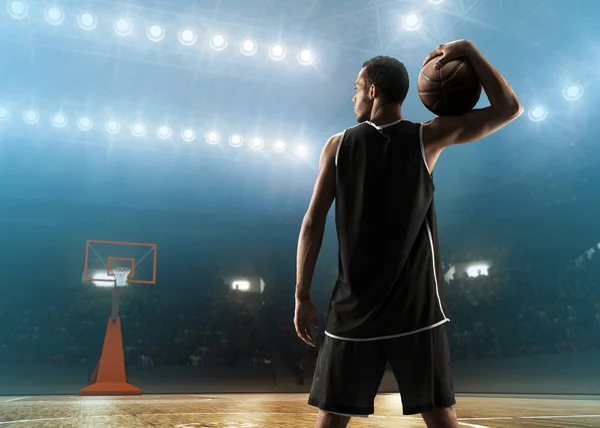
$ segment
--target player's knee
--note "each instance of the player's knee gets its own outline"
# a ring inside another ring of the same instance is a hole
[[[458,424],[456,412],[454,407],[446,407],[444,408],[437,408],[433,410],[428,412],[422,413],[422,416],[428,428],[458,428]]]
[[[346,428],[350,420],[350,417],[320,410],[318,415],[318,419],[317,423],[316,428]]]

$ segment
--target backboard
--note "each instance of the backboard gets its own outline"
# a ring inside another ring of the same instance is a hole
[[[112,286],[116,283],[112,269],[121,267],[132,269],[127,279],[127,283],[156,284],[156,271],[157,249],[156,244],[151,244],[132,242],[106,241],[99,240],[86,240],[83,281],[92,283],[98,286]]]

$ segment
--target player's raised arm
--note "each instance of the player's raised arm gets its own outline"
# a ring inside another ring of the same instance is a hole
[[[453,144],[467,143],[478,140],[493,133],[517,118],[523,112],[523,108],[511,86],[495,67],[491,65],[471,42],[466,40],[461,40],[441,45],[426,57],[424,64],[430,61],[436,61],[435,68],[439,68],[449,61],[462,57],[466,57],[473,67],[490,102],[490,106],[482,109],[475,109],[459,116],[445,116],[437,117],[424,125],[424,144],[428,157],[436,159],[443,148]]]

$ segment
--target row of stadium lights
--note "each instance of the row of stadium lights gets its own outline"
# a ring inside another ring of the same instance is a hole
[[[29,10],[27,3],[21,0],[8,1],[7,9],[10,16],[16,20],[24,19],[28,16]],[[65,12],[59,7],[54,5],[46,8],[45,13],[45,18],[48,23],[55,26],[63,24],[65,17]],[[85,31],[93,31],[98,26],[98,20],[93,13],[87,11],[78,14],[78,26]],[[123,17],[116,19],[113,23],[113,31],[120,36],[129,36],[133,30],[133,24],[129,18]],[[192,28],[187,27],[179,30],[178,39],[183,46],[191,46],[197,43],[198,37],[196,31]],[[156,42],[162,41],[166,35],[166,29],[158,24],[152,24],[147,27],[146,34],[149,40]],[[210,47],[218,52],[227,48],[229,40],[222,34],[215,34],[209,38]],[[286,58],[286,49],[283,44],[275,43],[269,47],[269,57],[277,62]],[[258,52],[258,44],[250,38],[245,38],[240,44],[240,51],[247,56],[251,56]],[[297,58],[300,64],[309,65],[313,63],[315,58],[313,51],[309,49],[303,49],[298,52]]]
[[[25,19],[28,14],[28,6],[24,1],[18,0],[8,1],[8,12],[14,19]],[[422,20],[419,12],[412,12],[402,16],[402,24],[405,30],[414,31],[421,27]],[[61,25],[65,18],[65,12],[57,6],[49,6],[45,12],[45,18],[51,25]],[[79,26],[83,29],[90,31],[95,29],[98,23],[96,17],[90,12],[83,12],[78,17]],[[129,35],[134,28],[129,18],[119,18],[114,23],[113,27],[116,34],[123,36]],[[565,87],[563,91],[563,97],[569,101],[575,101],[583,96],[583,87],[578,84],[572,84]],[[179,41],[182,45],[191,46],[197,42],[197,34],[192,28],[182,28],[179,33]],[[157,42],[163,40],[166,34],[166,30],[158,24],[152,24],[147,29],[147,35],[150,40]],[[209,41],[211,48],[218,51],[225,49],[228,45],[227,38],[221,34],[214,34]],[[530,120],[538,122],[543,120],[547,117],[548,111],[544,106],[534,106],[528,113]],[[257,43],[251,39],[247,38],[240,43],[240,51],[245,55],[250,56],[255,54],[258,49]],[[272,59],[278,61],[284,59],[286,55],[286,47],[278,43],[270,46],[269,55]],[[298,52],[298,62],[303,65],[310,65],[314,60],[314,53],[307,48]],[[444,0],[428,0],[430,4],[440,5]]]
[[[35,125],[39,123],[40,119],[40,115],[38,111],[33,109],[24,110],[22,118],[25,123],[31,125]],[[62,113],[55,113],[51,119],[52,125],[57,128],[65,128],[69,122],[67,116]],[[159,139],[166,140],[171,139],[174,130],[169,126],[164,124],[157,127],[156,134]],[[107,133],[113,135],[120,133],[121,129],[121,124],[116,120],[112,119],[105,122],[104,128]],[[147,126],[142,122],[136,122],[131,127],[131,134],[136,137],[143,137],[147,135]],[[86,132],[91,130],[94,125],[92,119],[86,116],[82,116],[77,119],[77,125],[80,130]],[[187,128],[182,130],[181,135],[181,139],[186,142],[192,142],[196,140],[197,134],[193,128]],[[207,143],[214,145],[218,144],[221,140],[220,134],[216,131],[208,131],[204,136]],[[243,145],[244,141],[243,136],[238,134],[232,134],[229,139],[230,146],[239,147]],[[287,143],[283,140],[276,140],[273,144],[273,148],[276,152],[283,153],[287,148]],[[254,149],[258,150],[264,147],[264,140],[258,137],[255,137],[250,140],[250,146]],[[0,106],[0,122],[9,120],[11,115],[9,110],[5,107]],[[303,144],[298,144],[295,148],[295,154],[299,156],[305,156],[308,152],[307,146]]]

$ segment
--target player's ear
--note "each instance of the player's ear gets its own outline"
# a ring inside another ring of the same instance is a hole
[[[377,94],[377,90],[375,86],[376,85],[371,84],[369,88],[369,90],[368,94],[369,100],[373,101],[375,98]]]

